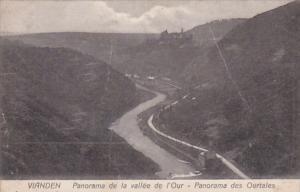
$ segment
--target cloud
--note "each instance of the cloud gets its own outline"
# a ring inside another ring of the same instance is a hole
[[[211,0],[209,1],[187,1],[187,3],[170,6],[156,5],[139,16],[133,16],[129,13],[116,11],[112,8],[108,6],[106,2],[96,1],[0,1],[0,11],[1,15],[0,22],[0,32],[7,32],[30,33],[42,32],[73,31],[98,32],[159,32],[167,28],[171,31],[178,31],[181,27],[188,29],[194,26],[208,22],[216,19],[241,17],[246,18],[251,17],[259,13],[266,11],[284,4],[288,2],[287,0],[277,1],[235,1],[231,0],[225,1],[217,1]]]

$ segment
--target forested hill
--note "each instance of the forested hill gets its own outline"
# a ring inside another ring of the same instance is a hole
[[[225,20],[215,21],[197,26],[184,32],[184,36],[193,35],[193,39],[189,42],[173,40],[173,42],[166,43],[160,39],[160,34],[128,34],[106,33],[92,33],[70,32],[52,33],[30,34],[25,35],[5,36],[11,40],[19,40],[25,43],[40,47],[63,47],[73,49],[82,53],[91,55],[112,65],[116,69],[124,73],[138,74],[141,76],[166,76],[178,80],[186,80],[188,75],[182,73],[182,71],[193,71],[193,66],[190,65],[193,60],[198,57],[198,53],[206,52],[208,48],[212,47],[214,43],[213,39],[210,33],[210,28],[214,30],[217,39],[221,39],[226,34],[234,27],[244,22],[246,19],[229,19]]]
[[[246,19],[230,19],[226,20],[215,21],[197,26],[183,33],[179,32],[175,33],[169,31],[165,38],[162,33],[158,38],[146,41],[145,42],[134,47],[130,47],[122,52],[122,60],[112,63],[115,68],[121,71],[134,74],[136,73],[142,76],[148,76],[146,75],[168,77],[177,81],[185,82],[193,72],[194,66],[192,65],[195,59],[198,59],[200,53],[207,52],[214,44],[213,38],[210,33],[210,29],[214,30],[217,39],[221,39],[224,36],[236,26],[244,22]]]
[[[1,110],[2,114],[1,125],[1,175],[6,178],[30,178],[58,176],[64,178],[82,176],[96,177],[115,175],[132,175],[149,173],[153,174],[156,166],[142,155],[132,149],[122,140],[107,129],[110,123],[136,103],[135,85],[120,73],[114,70],[103,62],[78,52],[64,48],[42,48],[29,46],[21,43],[1,39],[0,43],[1,47]],[[111,142],[124,143],[120,145],[114,145],[111,150],[122,155],[118,159],[123,162],[123,166],[119,166],[111,159],[114,155],[108,150],[107,143]],[[150,164],[147,168],[140,166],[145,163]],[[88,145],[84,142],[92,142]]]
[[[149,39],[153,39],[159,36],[156,34],[143,34],[139,33],[135,34],[117,33],[99,33],[77,32],[60,32],[52,33],[39,33],[35,34],[15,35],[7,36],[5,37],[11,40],[19,40],[27,44],[33,45],[37,47],[50,47],[54,48],[63,47],[68,48],[90,55],[107,63],[111,62],[110,61],[111,51],[113,51],[113,62],[123,59],[119,58],[121,52],[129,48],[134,47],[144,42]]]
[[[187,101],[182,101],[172,112],[166,113],[164,121],[170,124],[170,129],[177,130],[179,135],[185,135],[191,141],[198,142],[207,141],[201,144],[207,145],[209,141],[213,141],[215,149],[227,154],[238,162],[249,173],[257,177],[267,177],[277,175],[293,175],[299,171],[299,143],[299,104],[299,99],[300,27],[300,2],[293,2],[286,5],[256,16],[239,25],[221,39],[218,43],[219,48],[215,46],[199,60],[194,60],[194,75],[192,82],[196,87]]]
[[[241,116],[242,119],[236,122],[236,115],[240,115],[244,111],[234,110],[237,104],[232,98],[225,109],[230,116],[226,117],[237,125],[236,129],[233,129],[232,133],[237,134],[247,127],[249,131],[248,138],[251,144],[243,153],[239,160],[253,171],[260,174],[283,174],[294,173],[300,169],[296,163],[300,162],[297,156],[299,143],[299,120],[297,116],[298,110],[297,104],[300,99],[298,94],[300,69],[299,67],[300,59],[300,3],[297,1],[259,15],[249,20],[245,23],[236,28],[230,33],[220,42],[220,46],[226,59],[233,80],[229,80],[227,84],[236,82],[231,98],[237,95],[238,88],[246,101],[241,101],[240,105],[244,106],[244,110],[248,111],[249,116]],[[224,66],[222,62],[219,63]]]

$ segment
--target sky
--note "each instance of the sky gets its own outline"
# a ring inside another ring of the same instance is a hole
[[[127,33],[157,33],[167,29],[170,31],[178,31],[182,28],[189,29],[195,26],[219,19],[238,18],[249,18],[258,14],[288,3],[292,0],[192,0],[147,0],[123,0],[95,1],[77,0],[73,1],[35,0],[0,0],[0,32],[5,33],[9,32],[14,33],[32,33],[55,32],[84,32]]]

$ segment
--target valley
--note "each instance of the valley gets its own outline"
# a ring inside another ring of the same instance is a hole
[[[300,172],[299,118],[300,4],[297,0],[247,18],[215,19],[186,30],[178,26],[178,30],[162,30],[158,33],[54,32],[0,36],[0,101],[1,177],[8,179],[68,178],[107,179],[241,179],[299,178]],[[141,184],[137,188],[145,186]]]

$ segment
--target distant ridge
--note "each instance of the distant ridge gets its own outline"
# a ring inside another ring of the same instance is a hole
[[[133,74],[135,73],[146,76],[148,75],[157,76],[166,76],[178,81],[185,81],[189,75],[186,75],[182,72],[189,68],[192,61],[198,57],[199,53],[205,52],[214,45],[208,29],[211,27],[215,29],[219,38],[223,37],[226,34],[233,28],[243,22],[245,19],[231,19],[227,20],[217,21],[195,27],[192,29],[184,32],[183,36],[189,37],[192,36],[192,39],[186,38],[175,40],[168,43],[164,42],[162,37],[166,31],[161,33],[160,37],[153,41],[147,41],[137,46],[130,49],[126,49],[123,53],[123,58],[118,62],[113,66],[120,71]],[[171,33],[170,36],[174,35],[180,37],[180,33],[175,34]]]
[[[96,58],[104,61],[109,63],[110,51],[112,46],[114,50],[114,59],[117,59],[118,53],[125,49],[136,46],[149,39],[157,38],[158,34],[143,34],[139,33],[135,34],[119,33],[100,33],[78,32],[54,32],[52,33],[46,33],[28,34],[12,36],[4,37],[13,40],[20,40],[27,44],[29,44],[40,47],[63,47],[73,49],[92,56]]]

